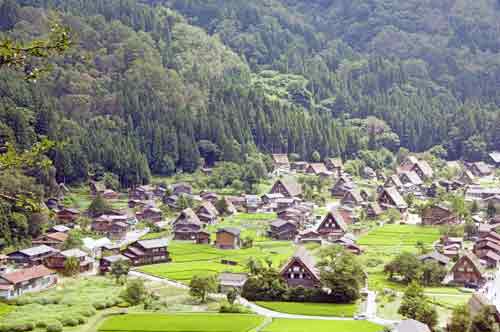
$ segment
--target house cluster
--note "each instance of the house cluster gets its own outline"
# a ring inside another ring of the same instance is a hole
[[[113,262],[120,260],[128,260],[132,266],[152,264],[170,261],[167,239],[152,239],[150,240],[139,240],[132,243],[122,250],[119,246],[115,246],[109,243],[102,246],[101,257],[97,265],[93,254],[87,246],[66,250],[62,250],[43,244],[15,251],[6,255],[5,260],[6,269],[0,275],[0,298],[11,299],[26,293],[44,290],[58,283],[57,273],[64,273],[68,259],[72,258],[76,259],[79,265],[77,273],[92,273],[97,269],[102,273],[108,272]]]
[[[310,163],[303,161],[296,161],[290,162],[288,156],[285,154],[272,154],[273,167],[279,174],[291,172],[301,173],[315,175],[322,177],[340,176],[342,171],[343,165],[343,161],[339,158],[328,158],[323,162],[316,162]]]

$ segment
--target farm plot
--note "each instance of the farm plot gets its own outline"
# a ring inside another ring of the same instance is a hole
[[[322,320],[278,319],[274,319],[271,324],[265,327],[260,331],[265,332],[302,332],[306,331],[323,332],[328,332],[332,331],[339,332],[379,332],[383,331],[383,327],[367,321],[343,320],[332,321]]]
[[[264,318],[256,315],[224,314],[130,314],[110,317],[98,328],[99,332],[136,332],[201,332],[246,332],[260,325]]]
[[[169,248],[172,259],[170,263],[151,265],[140,268],[140,271],[150,274],[178,281],[184,283],[189,283],[191,279],[194,275],[201,276],[215,275],[221,272],[242,272],[246,270],[246,264],[251,258],[259,260],[263,262],[267,259],[270,259],[275,267],[280,267],[290,256],[294,251],[292,242],[280,242],[276,241],[258,242],[252,248],[232,250],[221,250],[209,245],[203,245],[173,241]],[[231,262],[236,265],[224,264],[222,260]]]
[[[207,230],[212,233],[212,240],[215,240],[215,233],[217,229],[224,227],[235,227],[240,229],[242,238],[249,237],[256,241],[264,241],[268,240],[266,237],[266,233],[269,227],[270,222],[277,217],[275,213],[257,213],[253,214],[243,213],[239,213],[232,216],[226,217],[218,222],[216,225],[209,226]]]
[[[376,229],[375,229],[359,239],[358,243],[365,248],[367,252],[380,252],[385,254],[394,255],[404,251],[416,252],[416,244],[420,242],[427,246],[429,246],[439,239],[439,230],[436,228],[425,227],[413,225],[385,225]]]
[[[352,317],[358,312],[358,304],[344,304],[322,303],[312,303],[290,302],[274,302],[258,301],[256,304],[271,310],[279,312],[292,314],[312,316],[321,316],[344,317]]]

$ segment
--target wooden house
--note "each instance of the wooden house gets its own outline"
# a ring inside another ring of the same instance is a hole
[[[354,185],[351,180],[344,176],[341,176],[336,182],[331,189],[331,195],[334,197],[342,197],[348,192],[353,190],[354,189]]]
[[[120,195],[119,193],[115,191],[110,189],[107,189],[101,194],[104,199],[110,199],[110,200],[114,199],[118,199],[119,195]]]
[[[489,160],[493,166],[494,165],[496,167],[500,167],[500,152],[498,151],[494,151],[490,153],[489,154]]]
[[[158,263],[169,262],[171,259],[168,250],[168,239],[164,238],[160,238],[158,239],[140,240],[133,243],[128,246],[123,255],[130,259],[132,265],[136,266],[154,264]]]
[[[376,218],[382,214],[383,212],[382,208],[380,206],[377,202],[371,202],[367,204],[366,209],[366,213],[367,217],[372,219]]]
[[[299,247],[295,253],[283,267],[280,272],[280,276],[285,280],[288,286],[292,288],[300,286],[306,288],[316,288],[321,286],[320,279],[320,273],[316,266],[313,256],[310,255],[304,247]]]
[[[62,223],[69,223],[69,224],[73,223],[80,217],[80,213],[78,210],[71,208],[64,208],[56,212],[56,220],[57,220]]]
[[[133,209],[136,208],[145,208],[147,204],[145,201],[133,199],[130,199],[128,202],[128,207]]]
[[[219,213],[215,206],[210,202],[208,201],[203,201],[197,210],[196,213],[200,221],[206,224],[215,224],[219,215]]]
[[[140,212],[136,213],[136,216],[138,220],[148,220],[155,223],[161,222],[163,219],[163,215],[162,211],[158,208],[152,207],[147,207]]]
[[[55,272],[42,265],[38,265],[27,268],[21,269],[6,273],[0,275],[0,298],[7,299],[12,299],[27,293],[41,291],[46,289],[56,284],[58,280]]]
[[[298,231],[296,223],[292,221],[280,219],[278,219],[270,223],[270,228],[268,232],[268,237],[278,240],[294,240],[298,233]]]
[[[127,261],[130,265],[130,261],[127,257],[120,254],[116,254],[116,255],[105,256],[100,259],[99,262],[99,273],[104,274],[110,271],[111,271],[111,267],[115,262],[122,261]]]
[[[52,233],[48,233],[41,235],[32,241],[32,244],[37,246],[38,245],[46,245],[53,248],[60,249],[62,249],[61,248],[68,237],[68,233],[56,232],[50,232]]]
[[[219,197],[215,192],[203,191],[204,192],[200,193],[200,196],[203,201],[207,201],[213,204],[215,204],[217,201]]]
[[[345,250],[350,252],[354,254],[355,255],[359,255],[363,252],[360,246],[357,245],[354,238],[347,235],[344,235],[344,236],[340,238],[333,241],[333,243],[342,246]]]
[[[59,252],[49,257],[45,261],[45,265],[49,268],[56,271],[60,272],[64,271],[66,261],[70,258],[76,258],[79,263],[79,273],[87,272],[92,270],[93,266],[93,261],[86,253],[79,249],[71,249]]]
[[[281,193],[285,197],[302,197],[302,187],[300,183],[296,179],[292,177],[285,177],[287,178],[278,179],[273,185],[269,193],[274,194]]]
[[[500,323],[500,314],[497,308],[486,296],[486,295],[481,292],[475,292],[470,298],[467,304],[471,317],[473,318],[477,315],[486,307],[490,307],[492,312],[494,313],[496,323]]]
[[[219,229],[216,233],[216,237],[215,246],[220,249],[237,249],[241,246],[240,234],[240,230],[236,228],[228,227]]]
[[[122,239],[130,229],[131,227],[128,221],[128,217],[125,215],[116,215],[106,214],[98,217],[92,221],[91,226],[91,230],[96,233],[106,236],[112,239]]]
[[[466,167],[474,176],[479,177],[485,177],[490,175],[494,172],[491,166],[481,161],[480,162],[466,163],[465,165]]]
[[[262,206],[262,202],[261,198],[257,195],[246,195],[244,196],[245,200],[245,208],[247,213],[256,213]]]
[[[447,266],[451,260],[450,259],[450,258],[436,251],[422,255],[418,257],[419,261],[424,262],[422,263],[431,262],[435,262],[443,266]]]
[[[474,175],[470,170],[466,169],[462,172],[462,173],[458,180],[463,183],[467,185],[470,185],[475,183],[476,181],[476,179]]]
[[[343,169],[343,163],[341,158],[327,158],[325,161],[326,168],[331,172],[338,175],[339,177],[342,173]]]
[[[183,194],[186,195],[191,195],[192,193],[192,186],[187,183],[181,182],[182,183],[177,183],[172,185],[172,194],[178,196]]]
[[[422,212],[422,225],[456,225],[460,223],[460,219],[455,213],[445,206],[436,205],[434,206],[430,206],[425,208]]]
[[[279,212],[284,210],[288,208],[294,207],[298,202],[298,200],[294,198],[281,198],[276,200],[276,211]]]
[[[273,168],[276,169],[290,169],[290,163],[287,154],[272,154]]]
[[[413,171],[408,171],[410,172],[403,172],[399,174],[399,177],[403,185],[419,186],[423,185],[423,181],[417,173]]]
[[[54,248],[44,245],[40,245],[34,247],[23,249],[7,254],[8,261],[17,264],[30,266],[43,264],[44,260],[60,251]]]
[[[315,243],[322,244],[323,240],[320,234],[314,229],[310,228],[303,231],[299,233],[298,238],[299,242],[302,243]]]
[[[154,195],[154,189],[152,186],[146,185],[142,185],[130,189],[128,194],[130,200],[140,200],[144,201],[152,199]]]
[[[410,169],[411,172],[415,172],[420,178],[424,180],[431,179],[433,176],[433,172],[432,168],[426,160],[417,160],[417,161]]]
[[[262,203],[265,205],[276,205],[278,200],[285,198],[283,194],[281,193],[268,193],[261,196]]]
[[[399,189],[403,187],[403,184],[397,174],[392,174],[394,175],[389,176],[385,182],[384,185],[384,187],[395,187]]]
[[[491,251],[497,254],[500,254],[500,244],[497,242],[489,241],[488,239],[485,239],[478,241],[474,244],[473,251],[474,254],[481,259],[489,252]]]
[[[300,173],[304,173],[306,170],[308,166],[308,163],[304,161],[297,161],[291,163],[291,170]]]
[[[377,201],[381,207],[385,210],[392,208],[397,209],[400,213],[404,214],[407,212],[408,206],[404,199],[399,192],[395,187],[385,187],[379,195]]]
[[[95,181],[91,180],[90,182],[89,180],[89,186],[90,192],[92,196],[102,195],[106,189],[106,187],[103,181]]]
[[[317,228],[317,231],[321,236],[335,239],[340,238],[348,231],[347,226],[342,215],[338,210],[332,210],[327,213],[320,224]]]
[[[451,277],[451,282],[455,284],[480,286],[485,280],[483,274],[483,270],[480,264],[478,258],[473,254],[468,252],[461,256],[452,268],[450,273]]]
[[[241,292],[248,278],[248,274],[244,273],[239,273],[223,272],[218,275],[219,293],[227,293],[232,290],[236,290],[239,292]]]
[[[348,192],[346,192],[344,196],[341,200],[341,204],[345,205],[354,206],[359,206],[366,202],[367,197],[367,193],[362,194],[361,191],[355,189]]]
[[[308,174],[320,176],[331,176],[333,173],[329,171],[326,167],[324,163],[311,163],[307,166],[306,170],[306,174]]]
[[[377,175],[373,168],[369,167],[370,166],[365,166],[362,171],[361,174],[364,179],[366,179],[371,180],[377,178]]]
[[[183,210],[174,222],[173,224],[174,240],[191,241],[201,244],[206,244],[210,243],[210,234],[203,229],[205,224],[201,222],[197,215],[196,215],[192,209],[188,208]]]

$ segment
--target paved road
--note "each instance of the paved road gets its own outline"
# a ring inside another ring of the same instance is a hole
[[[241,297],[238,298],[238,303],[250,309],[257,314],[270,318],[304,319],[319,320],[325,320],[346,321],[353,320],[353,318],[322,316],[312,316],[289,314],[274,311],[257,305]],[[385,326],[397,323],[397,321],[387,320],[376,317],[376,293],[368,290],[367,303],[365,310],[365,314],[368,319],[367,320],[376,324],[385,325]],[[170,280],[153,276],[137,271],[130,271],[129,276],[140,278],[151,281],[161,283],[167,285],[184,289],[189,289],[186,285]],[[226,297],[222,294],[210,294],[210,297],[221,299]]]

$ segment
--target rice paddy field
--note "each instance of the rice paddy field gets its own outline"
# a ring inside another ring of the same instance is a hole
[[[113,316],[104,321],[98,329],[99,332],[198,332],[244,332],[249,331],[258,326],[263,322],[263,317],[255,315],[227,314],[154,314],[143,313],[145,314],[133,314]]]
[[[316,316],[346,317],[353,317],[357,313],[359,308],[358,304],[344,304],[322,303],[311,303],[289,302],[269,302],[259,301],[255,303],[262,307],[275,311],[285,313],[301,315]]]
[[[421,241],[425,246],[430,246],[440,238],[439,229],[430,227],[425,227],[414,225],[405,225],[387,224],[371,231],[359,239],[358,244],[362,246],[366,251],[380,253],[387,255],[395,255],[404,251],[413,252],[417,251],[416,244]]]
[[[294,248],[291,242],[270,241],[262,242],[256,242],[253,247],[248,249],[226,250],[218,249],[210,245],[204,245],[175,241],[170,244],[169,249],[172,258],[172,262],[141,267],[139,270],[145,273],[174,280],[183,283],[188,284],[194,275],[203,276],[215,275],[222,272],[242,272],[246,270],[246,264],[251,258],[263,261],[270,259],[275,267],[279,267],[294,253]],[[231,265],[223,264],[221,260],[228,260],[237,264]]]
[[[326,320],[288,319],[274,319],[271,324],[264,327],[260,332],[302,332],[306,331],[323,332],[379,332],[383,331],[383,327],[367,321],[345,320],[330,321]]]

